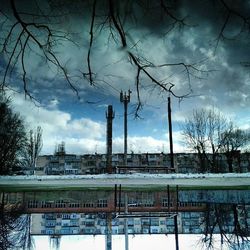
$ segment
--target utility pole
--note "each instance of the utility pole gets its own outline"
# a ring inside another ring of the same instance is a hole
[[[106,227],[105,242],[106,242],[105,246],[105,250],[112,250],[112,213],[108,212],[106,214]]]
[[[125,250],[129,250],[129,244],[128,229],[128,221],[126,217],[124,220],[125,237]],[[125,196],[125,213],[127,216],[128,212],[128,195],[126,191]]]
[[[106,170],[110,175],[112,172],[112,122],[115,116],[114,112],[113,111],[112,105],[109,105],[108,108],[108,112],[106,112],[107,126],[107,131],[106,148]]]
[[[125,91],[124,95],[122,91],[121,90],[120,97],[120,103],[121,101],[124,105],[124,165],[126,168],[127,164],[127,110],[128,104],[130,101],[130,97],[131,91],[129,90],[127,95]],[[125,250],[128,250],[128,228],[127,219],[125,219]],[[127,215],[128,211],[128,198],[126,193],[125,195],[125,212]]]
[[[124,165],[126,168],[127,164],[127,110],[128,104],[130,101],[130,94],[133,93],[129,90],[127,95],[125,91],[124,95],[122,90],[120,93],[120,103],[121,101],[124,105]]]
[[[174,220],[175,234],[176,250],[179,250],[179,239],[178,235],[179,237],[178,226],[178,220],[179,204],[179,187],[177,184],[176,189],[176,215],[174,216]]]
[[[174,224],[175,232],[175,236],[176,250],[179,250],[179,246],[178,233],[179,235],[178,230],[178,224],[177,215],[175,215],[174,218]]]
[[[173,147],[172,131],[172,126],[171,111],[171,100],[169,95],[168,100],[168,119],[169,131],[169,135],[170,151],[170,155],[171,167],[173,170],[174,166],[174,162]]]

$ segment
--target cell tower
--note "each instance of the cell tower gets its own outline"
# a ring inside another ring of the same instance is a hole
[[[127,166],[127,110],[128,104],[130,101],[130,94],[133,92],[129,90],[127,96],[126,91],[124,94],[122,90],[120,93],[120,102],[124,104],[124,166]]]

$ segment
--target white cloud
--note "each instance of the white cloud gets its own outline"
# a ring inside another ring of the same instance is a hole
[[[169,153],[169,145],[168,136],[167,139],[158,139],[154,138],[151,136],[128,136],[128,152],[129,154],[132,150],[135,153],[146,153],[144,152],[158,153],[162,152]],[[181,137],[181,133],[179,132],[175,132],[173,133],[174,143],[174,152],[182,152],[184,151],[184,147],[182,146]],[[124,139],[121,137],[117,137],[113,139],[113,152],[123,152],[123,143]]]
[[[238,119],[238,121],[237,125],[238,125],[240,129],[248,131],[246,130],[249,130],[250,132],[250,116],[247,116],[249,117],[245,117],[244,119]]]
[[[12,95],[13,107],[25,120],[28,125],[28,129],[34,128],[39,125],[43,130],[43,147],[42,154],[53,154],[56,145],[62,141],[64,141],[66,145],[66,152],[78,154],[93,153],[106,153],[106,122],[93,120],[88,117],[74,118],[69,113],[59,110],[57,105],[53,105],[53,109],[42,107],[36,107],[32,102],[25,100],[23,95],[16,94]],[[143,152],[162,152],[169,153],[169,144],[168,133],[163,134],[161,138],[155,138],[154,135],[143,135],[137,136],[135,131],[133,131],[134,136],[128,135],[128,154],[132,151],[136,153]],[[181,131],[173,131],[174,153],[187,151],[183,142]],[[123,152],[124,148],[124,140],[122,135],[113,137],[113,153]],[[181,122],[188,112],[186,111],[176,110],[173,114],[173,120]],[[241,128],[249,128],[246,118],[244,119],[238,119],[238,123]],[[152,131],[157,131],[157,128],[153,128]],[[156,135],[157,133],[152,133]]]
[[[43,130],[43,149],[42,153],[50,154],[53,153],[56,144],[62,141],[66,142],[66,151],[74,153],[86,152],[90,153],[95,151],[96,145],[102,145],[105,140],[105,133],[106,129],[104,123],[98,121],[94,121],[88,118],[73,119],[69,113],[54,109],[50,110],[43,107],[36,107],[31,101],[25,100],[22,95],[14,94],[13,103],[13,107],[15,111],[20,113],[20,114],[24,119],[27,125],[28,129],[32,129],[37,126],[41,126]]]
[[[188,117],[189,113],[190,113],[192,112],[188,112],[185,110],[178,110],[172,113],[172,121],[181,122],[185,122],[185,121]]]
[[[163,147],[163,144],[166,143],[166,142],[162,140],[158,140],[150,136],[131,136],[133,137],[128,137],[128,143],[127,141],[128,147],[128,152],[129,154],[132,150],[134,153],[145,152],[161,152]],[[124,139],[121,137],[117,137],[113,139],[113,151],[116,152],[123,152],[123,147]]]
[[[25,100],[23,96],[15,93],[13,100],[13,108],[22,115],[28,125],[28,129],[34,128],[39,125],[43,130],[43,147],[42,154],[53,154],[56,145],[62,141],[64,141],[66,145],[66,152],[79,154],[90,153],[106,153],[106,126],[104,122],[95,121],[85,117],[77,119],[73,119],[69,113],[54,109],[51,110],[44,107],[36,107],[31,101]],[[169,152],[168,134],[161,139],[157,139],[150,136],[128,136],[128,154],[132,151],[136,153],[143,152]],[[123,152],[124,148],[124,138],[119,136],[113,138],[113,152]],[[174,133],[174,151],[179,153],[183,149],[179,141],[180,134],[175,132]]]

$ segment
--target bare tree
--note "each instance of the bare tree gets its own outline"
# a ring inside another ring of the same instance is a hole
[[[203,220],[201,222],[204,229],[204,234],[201,239],[200,243],[207,249],[215,249],[215,235],[220,234],[220,240],[221,246],[226,245],[232,247],[238,247],[242,245],[246,246],[245,245],[249,243],[248,234],[249,231],[247,219],[247,207],[244,203],[238,207],[236,204],[207,204],[207,208],[204,214]]]
[[[37,159],[41,151],[42,147],[42,130],[40,126],[38,126],[35,132],[32,130],[30,130],[28,136],[27,141],[24,148],[23,153],[23,164],[24,168],[28,169],[28,170],[33,172],[33,174],[35,173],[36,163],[37,163]]]
[[[59,250],[60,248],[61,240],[61,236],[59,235],[53,235],[49,237],[49,240],[51,248],[54,249]]]
[[[25,129],[23,121],[18,114],[13,112],[10,106],[10,100],[6,98],[3,94],[0,94],[0,153],[0,174],[2,175],[11,174],[20,168],[20,163],[21,153],[26,141]]]
[[[218,155],[222,146],[223,141],[222,138],[223,132],[228,130],[229,123],[225,117],[219,112],[212,110],[201,109],[199,110],[194,110],[192,117],[188,118],[185,122],[183,129],[183,133],[184,139],[190,149],[196,151],[198,154],[200,167],[199,171],[203,172],[209,171],[216,172],[220,171],[218,164]]]
[[[142,24],[147,28],[160,22],[164,24],[166,36],[176,28],[191,27],[189,19],[192,15],[188,13],[182,14],[182,5],[177,1],[153,1],[129,0],[125,1],[103,0],[78,1],[73,4],[68,1],[32,1],[27,5],[21,1],[10,0],[10,3],[6,3],[6,7],[2,6],[0,10],[2,33],[0,42],[2,55],[6,58],[6,62],[1,83],[2,88],[8,86],[12,73],[19,68],[25,94],[33,97],[31,88],[29,90],[30,76],[27,66],[30,54],[35,54],[44,59],[44,64],[58,70],[64,77],[69,86],[78,94],[78,90],[72,74],[68,69],[67,65],[57,53],[57,45],[70,42],[78,46],[82,46],[83,41],[76,41],[75,35],[62,28],[70,15],[83,16],[85,24],[82,28],[81,33],[88,32],[88,41],[87,52],[82,61],[87,65],[84,69],[80,68],[77,71],[82,73],[77,75],[82,81],[87,80],[90,85],[96,85],[101,82],[111,84],[99,77],[93,65],[93,56],[98,52],[93,48],[101,33],[108,37],[108,41],[123,51],[127,62],[134,68],[135,88],[137,92],[137,100],[136,115],[142,107],[141,92],[145,84],[142,80],[142,76],[154,88],[164,92],[170,93],[177,98],[181,99],[187,96],[192,92],[191,83],[191,77],[200,75],[204,71],[200,62],[191,62],[183,60],[178,62],[165,61],[161,62],[156,62],[142,53],[139,45],[140,41],[136,40],[131,31],[131,26],[138,27]],[[211,3],[214,7],[214,11],[220,14],[220,21],[218,25],[217,48],[219,43],[228,38],[227,31],[232,24],[242,32],[246,32],[250,26],[249,16],[245,12],[247,5],[241,8],[231,2],[221,0]],[[188,91],[180,94],[174,90],[175,82],[162,79],[156,74],[158,69],[164,70],[170,67],[182,71],[186,76],[187,83],[190,87]],[[148,18],[152,18],[148,24],[144,21]],[[105,47],[108,43],[102,43]]]
[[[32,98],[34,97],[28,87],[29,78],[27,67],[28,54],[35,53],[44,58],[45,62],[51,67],[55,67],[65,78],[70,87],[78,94],[78,90],[75,86],[73,79],[64,62],[61,61],[60,56],[56,52],[56,44],[63,42],[70,42],[75,43],[69,34],[63,30],[58,28],[57,22],[62,22],[62,17],[69,15],[67,8],[71,9],[66,0],[62,3],[56,1],[53,3],[49,1],[49,9],[42,8],[42,3],[37,1],[35,6],[24,11],[19,11],[18,8],[23,9],[16,0],[11,0],[7,14],[2,10],[3,19],[2,26],[7,27],[2,45],[2,53],[8,58],[6,67],[3,74],[2,87],[6,85],[8,76],[10,77],[16,66],[21,68],[24,93]],[[87,67],[87,71],[82,73],[83,78],[87,80],[91,85],[95,85],[99,81],[92,67],[91,60],[93,52],[93,43],[97,32],[109,32],[109,39],[123,49],[127,56],[128,62],[132,64],[136,69],[135,82],[137,93],[138,104],[136,109],[136,113],[141,109],[142,105],[140,97],[141,75],[143,75],[161,90],[168,92],[181,99],[189,94],[189,92],[182,95],[178,95],[173,92],[172,88],[174,84],[170,82],[163,82],[151,73],[151,69],[170,67],[181,67],[186,73],[190,85],[190,75],[199,71],[197,65],[183,62],[175,63],[164,63],[157,65],[142,55],[136,53],[137,44],[131,41],[130,37],[125,28],[125,20],[129,18],[128,11],[132,11],[135,4],[133,1],[127,1],[124,5],[123,1],[112,1],[114,0],[100,1],[94,0],[89,2],[81,1],[78,2],[79,8],[83,10],[82,15],[87,17],[90,21],[89,34],[89,45],[86,59]],[[144,9],[149,8],[153,10],[156,7],[162,9],[168,20],[167,25],[170,25],[171,29],[178,25],[185,25],[185,18],[178,18],[172,12],[170,7],[161,1],[160,5],[137,5]],[[131,13],[133,16],[137,13]],[[89,10],[91,14],[89,17]]]
[[[249,244],[250,240],[248,239],[249,235],[249,227],[247,217],[248,219],[248,206],[247,206],[244,204],[240,206],[238,206],[235,204],[232,205],[233,215],[233,222],[234,227],[232,237],[230,240],[230,241],[232,245],[240,247],[242,245],[247,244],[245,243]]]
[[[0,195],[1,199],[0,204],[0,249],[3,250],[14,249],[18,249],[29,250],[34,249],[34,243],[30,233],[31,219],[31,215],[24,214],[24,205],[18,202],[14,204],[7,204],[5,200],[6,195],[3,191]]]
[[[244,153],[247,163],[248,167],[247,165],[247,171],[250,172],[250,149],[248,148]]]
[[[223,244],[225,240],[227,242],[228,237],[227,234],[229,233],[230,211],[230,206],[229,206],[225,204],[209,204],[208,202],[206,211],[204,212],[204,216],[202,222],[201,220],[202,225],[204,228],[204,234],[201,239],[201,244],[205,246],[205,249],[214,249],[215,247],[215,235],[218,234],[220,235],[221,244]]]
[[[231,123],[229,127],[222,135],[222,140],[221,144],[222,144],[221,148],[221,152],[224,153],[227,159],[228,166],[228,170],[229,172],[233,172],[233,163],[234,159],[236,159],[238,167],[237,171],[241,173],[240,161],[241,149],[249,143],[250,137],[249,139],[249,134],[245,131],[234,127]]]

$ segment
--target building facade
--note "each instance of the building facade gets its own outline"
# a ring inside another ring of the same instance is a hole
[[[47,213],[45,214],[33,214],[31,222],[31,234],[34,235],[106,235],[109,226],[113,235],[121,234],[125,234],[125,226],[127,223],[128,234],[174,234],[175,232],[174,217],[138,217],[118,218],[113,213],[109,218],[107,213]],[[208,222],[206,211],[185,211],[179,212],[177,217],[178,233],[183,234],[204,234],[206,230],[211,230],[212,228],[214,234],[218,234],[222,232],[222,230],[228,234],[232,234],[235,233],[236,224],[233,210],[227,210],[227,219],[219,221],[221,222],[216,224],[216,219],[211,218]],[[240,206],[237,211],[238,217],[237,226],[241,227],[242,233],[244,230],[246,235],[250,236],[248,229],[248,225],[250,225],[250,218],[242,216],[242,212]],[[245,208],[249,214],[250,206],[245,207]]]
[[[174,169],[171,168],[170,155],[162,153],[152,153],[130,154],[127,155],[127,166],[124,168],[124,155],[120,153],[112,154],[112,165],[113,173],[130,173],[137,172],[160,173],[167,173],[171,172],[180,173],[200,173],[200,161],[197,153],[180,153],[174,154]],[[64,152],[57,153],[53,155],[47,155],[39,156],[38,159],[35,174],[40,175],[57,175],[88,174],[95,174],[106,173],[106,154],[86,154],[82,155],[68,154]],[[234,172],[250,172],[250,154],[244,153],[233,160],[233,168]],[[216,158],[216,164],[219,168],[219,172],[228,172],[228,165],[226,156],[223,154],[219,154]],[[206,161],[202,164],[207,165],[212,161],[212,155],[208,154]]]

